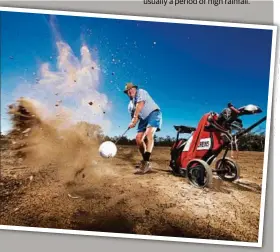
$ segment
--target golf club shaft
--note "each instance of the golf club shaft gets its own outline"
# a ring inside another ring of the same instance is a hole
[[[121,136],[115,143],[116,145],[117,143],[127,132],[130,128],[127,128],[126,130]]]

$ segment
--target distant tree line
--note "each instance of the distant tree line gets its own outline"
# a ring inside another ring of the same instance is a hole
[[[136,145],[136,139],[130,139],[125,136],[117,136],[111,137],[104,135],[101,127],[97,125],[86,123],[88,122],[81,122],[76,125],[79,129],[79,130],[83,129],[84,134],[85,134],[89,137],[94,139],[100,142],[108,141],[112,141],[114,142],[118,140],[118,145]],[[240,151],[256,151],[263,152],[265,147],[265,132],[251,132],[239,138],[238,143],[238,147]],[[156,134],[155,139],[155,146],[171,147],[174,142],[176,141],[176,137],[171,137],[168,135],[165,137],[158,137]]]
[[[265,133],[249,133],[239,138],[238,143],[238,147],[240,151],[256,151],[263,152],[265,147]]]
[[[121,137],[116,136],[112,137],[105,136],[103,139],[105,141],[112,141],[114,142],[118,140],[118,144],[123,145],[134,145],[136,144],[136,140],[134,139],[130,139],[125,136]],[[172,145],[176,139],[175,137],[171,138],[170,136],[162,137],[155,136],[155,146],[172,146]]]
[[[258,151],[262,152],[264,151],[265,143],[265,134],[249,133],[239,138],[238,143],[238,149],[241,151]],[[176,141],[176,137],[165,136],[167,137],[161,137],[155,136],[155,146],[160,146],[171,147],[174,142]],[[118,144],[123,145],[136,145],[136,143],[135,139],[129,139],[125,136],[124,136],[119,139],[119,137],[115,136],[116,137],[111,137],[105,136],[104,138],[103,136],[103,141],[113,141],[113,142],[118,140]]]
[[[99,125],[91,124],[87,122],[80,122],[75,125],[76,129],[82,134],[94,140],[99,142],[110,141],[114,142],[118,140],[118,145],[136,145],[135,139],[130,139],[125,136],[122,137],[118,136],[111,137],[104,135],[102,129]],[[240,151],[256,151],[263,152],[265,147],[265,132],[258,133],[250,132],[238,139],[238,147]],[[176,137],[171,137],[168,135],[165,137],[158,137],[156,134],[155,139],[155,146],[171,147],[174,142],[176,141]],[[4,137],[1,132],[1,141],[3,137]]]

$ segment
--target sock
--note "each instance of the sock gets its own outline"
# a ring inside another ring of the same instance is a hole
[[[144,161],[149,161],[150,159],[150,157],[151,153],[149,152],[145,152],[144,155]]]

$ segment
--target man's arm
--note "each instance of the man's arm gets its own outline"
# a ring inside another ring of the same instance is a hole
[[[135,117],[138,118],[139,114],[143,108],[145,103],[144,101],[141,101],[136,104],[136,108],[134,114],[134,119]]]
[[[139,117],[138,117],[141,110],[143,109],[144,105],[145,102],[143,101],[141,101],[136,104],[136,108],[131,122],[129,125],[129,128],[131,128],[135,127],[139,119]]]
[[[144,106],[146,99],[147,94],[146,94],[147,92],[141,89],[138,92],[136,99],[136,101],[137,101],[135,110],[134,117],[137,117],[138,118],[139,113],[140,113]]]
[[[146,92],[143,90],[139,90],[137,94],[136,101],[137,101],[136,106],[132,120],[129,126],[130,128],[135,127],[135,126],[137,123],[139,119],[139,114],[143,108],[145,104],[146,98]]]

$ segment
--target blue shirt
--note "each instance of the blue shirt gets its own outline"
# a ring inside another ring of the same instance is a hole
[[[128,109],[129,113],[133,116],[135,109],[136,109],[135,104],[139,102],[144,101],[144,106],[141,111],[140,110],[139,116],[141,119],[145,119],[151,112],[157,109],[161,109],[159,107],[151,97],[148,92],[142,89],[138,89],[136,93],[136,96],[131,100],[130,101],[128,105]]]

